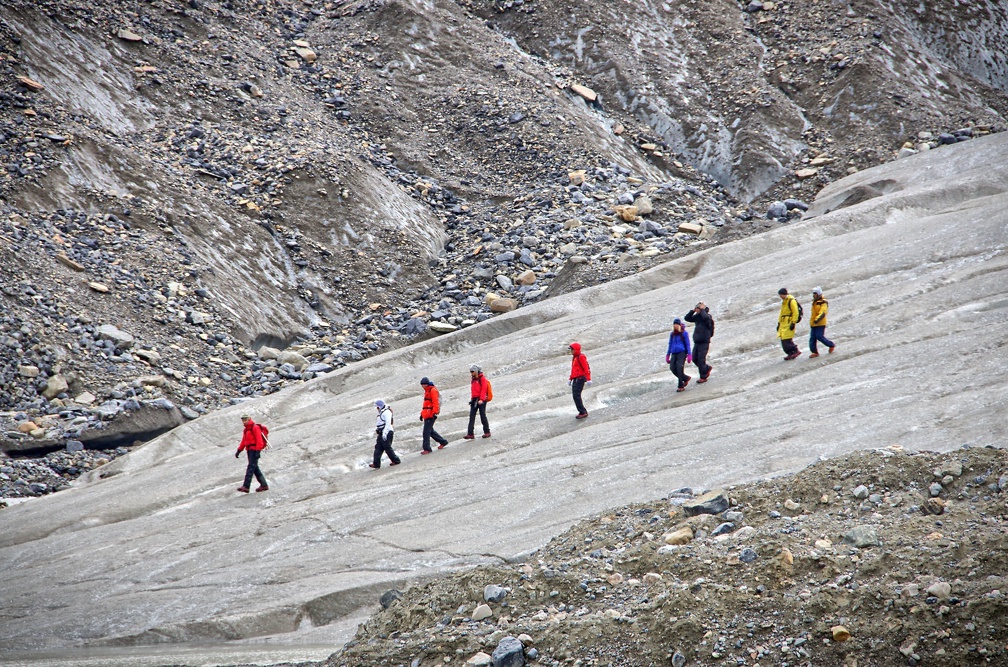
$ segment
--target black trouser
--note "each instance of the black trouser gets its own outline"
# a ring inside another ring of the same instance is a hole
[[[484,434],[490,434],[490,429],[486,415],[486,402],[481,402],[476,398],[472,398],[470,402],[470,410],[467,435],[474,435],[475,419],[478,411],[481,421]]]
[[[587,411],[582,401],[581,395],[586,382],[585,377],[577,377],[572,380],[571,385],[573,399],[579,414],[587,414]]]
[[[709,375],[711,368],[707,363],[706,360],[710,345],[709,341],[703,342],[694,342],[694,346],[692,352],[693,361],[697,368],[701,378],[705,378]]]
[[[671,353],[670,369],[678,380],[678,387],[680,388],[685,387],[689,377],[685,372],[684,367],[687,355],[685,351],[682,352]]]
[[[397,464],[401,461],[394,451],[392,445],[394,436],[394,432],[390,432],[385,437],[382,432],[377,432],[376,445],[375,445],[373,461],[375,468],[379,468],[381,464],[381,457],[384,452],[393,464]]]
[[[430,444],[430,439],[432,438],[441,445],[446,445],[448,441],[434,430],[434,423],[437,419],[437,415],[424,419],[422,438],[422,448],[426,451],[432,451]]]
[[[786,338],[781,340],[782,347],[786,354],[790,355],[795,353],[795,352],[799,351],[797,346],[794,342],[794,338]]]
[[[258,465],[261,451],[246,449],[248,461],[243,487],[247,489],[250,487],[251,481],[254,476],[261,486],[268,486],[266,479],[260,470]]]

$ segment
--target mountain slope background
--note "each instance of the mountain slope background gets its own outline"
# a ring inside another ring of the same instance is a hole
[[[870,169],[831,186],[810,209],[811,218],[746,240],[725,244],[604,285],[547,300],[461,331],[350,365],[301,386],[195,420],[85,476],[69,490],[4,510],[0,557],[18,576],[3,580],[3,651],[25,658],[24,651],[216,641],[268,636],[284,641],[340,644],[382,591],[456,569],[520,560],[579,519],[621,504],[651,501],[681,487],[708,488],[793,471],[817,459],[879,445],[943,451],[1004,444],[1005,352],[989,334],[1004,327],[1007,235],[1004,200],[1008,175],[1001,161],[1008,135],[997,135]],[[785,363],[773,333],[782,283],[800,296],[823,284],[831,301],[830,335],[839,343],[836,354]],[[670,324],[699,298],[718,315],[711,382],[678,394],[662,359]],[[233,489],[244,465],[232,457],[242,410],[269,424],[274,449],[263,462],[272,489],[266,494],[237,495]],[[469,363],[481,362],[494,383],[491,440],[463,441]],[[445,406],[439,427],[453,443],[431,456],[418,456],[419,377],[430,376],[442,389]],[[375,398],[387,400],[398,410],[396,447],[405,459],[400,467],[369,471]],[[589,420],[575,422],[566,382],[570,340],[583,342],[596,380],[588,395]],[[890,193],[838,208],[867,187],[885,187]],[[993,539],[1003,539],[1003,528],[992,518]]]
[[[36,456],[78,440],[91,449],[130,445],[237,400],[267,394],[379,352],[481,321],[498,312],[635,272],[714,243],[750,236],[799,216],[799,207],[764,216],[772,200],[810,200],[822,186],[854,170],[1005,128],[1006,98],[1003,50],[1008,22],[1003,3],[794,2],[596,3],[571,9],[561,3],[361,1],[311,2],[85,2],[6,2],[0,10],[4,80],[0,97],[3,294],[4,451]],[[28,486],[3,493],[36,494]]]

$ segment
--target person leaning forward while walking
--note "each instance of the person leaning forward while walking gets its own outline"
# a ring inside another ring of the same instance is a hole
[[[589,365],[586,357],[581,351],[581,346],[579,342],[574,342],[569,345],[568,350],[572,357],[571,371],[569,379],[569,384],[572,389],[572,396],[578,412],[575,419],[583,419],[588,417],[587,411],[582,401],[581,395],[584,387],[591,385],[591,374]]]
[[[699,372],[698,383],[705,383],[709,378],[712,368],[706,360],[713,332],[713,319],[709,313],[709,308],[702,302],[698,302],[692,311],[688,312],[684,317],[686,321],[694,324],[692,359]]]
[[[784,360],[791,360],[796,358],[802,353],[794,342],[795,330],[799,317],[799,306],[797,300],[789,294],[787,288],[781,288],[778,292],[782,302],[777,325],[777,336],[781,341],[782,347],[786,354]]]
[[[387,455],[390,460],[390,466],[399,465],[401,461],[392,448],[392,444],[394,436],[394,418],[392,409],[381,400],[376,400],[375,405],[378,412],[376,423],[376,443],[372,463],[368,465],[374,469],[379,469],[381,465],[381,458],[383,453]]]
[[[491,434],[486,413],[486,408],[489,397],[489,381],[484,375],[479,365],[474,364],[470,366],[471,387],[470,411],[467,432],[463,439],[470,440],[474,438],[475,419],[478,411],[480,417],[483,430],[482,438],[490,438]]]
[[[241,418],[244,425],[243,437],[234,457],[238,458],[244,449],[247,453],[248,463],[243,485],[237,488],[238,492],[246,493],[250,491],[251,481],[254,475],[259,484],[255,492],[263,492],[268,490],[267,481],[258,465],[262,450],[266,449],[267,441],[262,426],[254,422],[249,415],[245,414]]]
[[[436,387],[427,377],[423,377],[420,382],[424,389],[424,396],[420,418],[423,423],[422,442],[422,449],[421,454],[430,454],[432,451],[430,443],[431,437],[439,444],[438,448],[442,449],[447,446],[448,441],[434,430],[434,424],[440,411],[439,393]]]
[[[825,336],[825,331],[827,324],[828,301],[823,297],[822,288],[817,286],[813,290],[813,298],[809,323],[810,325],[810,336],[809,343],[810,353],[810,358],[815,358],[819,356],[818,351],[817,342],[821,342],[828,347],[828,352],[833,353],[836,347],[834,343]]]

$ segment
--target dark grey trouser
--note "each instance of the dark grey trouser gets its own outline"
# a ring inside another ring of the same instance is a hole
[[[678,380],[678,387],[681,388],[686,386],[688,377],[684,369],[687,354],[684,351],[671,354],[670,370],[675,375]]]
[[[467,433],[467,435],[474,435],[475,421],[477,412],[479,413],[484,434],[490,434],[490,429],[486,415],[486,403],[474,398],[470,402],[470,412]]]
[[[253,475],[261,486],[268,486],[266,479],[260,470],[258,465],[261,451],[246,449],[248,461],[243,487],[249,489]]]
[[[394,436],[394,432],[387,434],[387,438],[381,433],[377,433],[376,442],[374,452],[373,463],[376,468],[380,468],[382,453],[386,454],[392,463],[396,464],[400,463],[400,459],[393,450],[392,444]]]
[[[572,395],[574,402],[579,414],[586,414],[587,411],[582,401],[581,395],[586,382],[584,377],[573,378],[571,385],[572,391]]]
[[[706,358],[710,347],[710,341],[704,342],[694,342],[694,346],[692,351],[692,355],[694,363],[697,367],[701,378],[705,378],[709,375],[711,368],[706,362]]]
[[[430,439],[432,438],[440,444],[447,444],[448,441],[442,436],[434,430],[434,423],[437,419],[437,415],[424,420],[422,436],[422,448],[426,451],[432,451],[430,444]]]

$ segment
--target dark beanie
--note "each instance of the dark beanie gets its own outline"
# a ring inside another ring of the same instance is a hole
[[[423,377],[420,382],[421,385],[427,385],[431,384],[430,380],[426,377]]]
[[[778,294],[780,295],[784,295],[788,294],[788,290],[787,289],[782,287],[782,288],[779,289]]]

